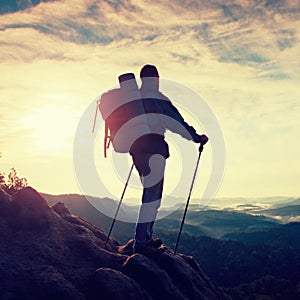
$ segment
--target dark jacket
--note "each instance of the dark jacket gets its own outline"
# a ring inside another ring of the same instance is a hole
[[[148,81],[144,79],[140,91],[145,112],[149,118],[149,126],[152,133],[141,137],[134,142],[130,150],[130,154],[133,155],[137,153],[143,153],[160,154],[165,157],[169,157],[169,148],[164,138],[166,129],[179,134],[184,138],[189,140],[198,141],[200,136],[196,132],[194,128],[186,123],[180,113],[167,97],[160,92],[157,87],[151,84],[151,80]]]

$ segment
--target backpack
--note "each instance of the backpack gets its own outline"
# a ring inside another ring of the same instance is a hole
[[[133,73],[127,73],[119,76],[120,88],[114,89],[102,94],[101,98],[97,102],[96,112],[94,122],[94,130],[98,110],[100,111],[101,115],[105,122],[104,151],[104,157],[107,157],[107,150],[110,144],[111,143],[115,151],[119,153],[128,153],[134,141],[143,135],[151,133],[140,92]]]

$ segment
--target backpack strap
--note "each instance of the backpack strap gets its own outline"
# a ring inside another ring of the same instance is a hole
[[[109,130],[108,125],[106,120],[105,122],[105,128],[104,143],[104,156],[106,159],[107,155],[107,149],[109,148],[111,140],[111,136],[109,134]]]
[[[109,130],[108,125],[106,119],[105,121],[105,127],[104,144],[104,156],[106,159],[107,155],[107,149],[109,148],[111,140],[111,138],[109,134]],[[96,108],[95,113],[93,126],[92,131],[93,134],[95,129],[97,119],[98,111],[98,109],[101,113],[100,108],[100,100],[97,100]]]

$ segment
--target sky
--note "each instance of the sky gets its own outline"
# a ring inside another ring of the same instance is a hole
[[[22,10],[16,6],[9,13],[0,2],[0,65],[1,71],[0,96],[0,170],[7,174],[11,167],[15,167],[19,175],[28,179],[29,184],[41,192],[54,194],[82,192],[74,171],[73,150],[75,133],[80,119],[87,108],[102,93],[117,85],[117,76],[126,72],[134,72],[137,77],[142,66],[148,63],[156,65],[162,78],[174,81],[191,89],[205,100],[217,118],[225,140],[226,162],[224,177],[214,197],[242,197],[249,198],[275,196],[299,197],[300,191],[300,123],[300,1],[282,0],[245,1],[229,0],[222,1],[194,0],[154,1],[142,0],[121,1],[66,0],[42,2]],[[115,179],[108,162],[103,160],[101,131],[95,149],[95,160],[99,174],[113,190]],[[166,192],[170,191],[180,172],[178,161],[185,164],[185,156],[180,157],[173,145],[166,173]],[[208,146],[201,162],[199,185],[195,190],[203,189],[214,158]],[[184,106],[190,99],[175,100],[175,105]],[[201,133],[207,133],[197,124],[196,129]],[[120,194],[122,182],[116,189]],[[187,112],[183,112],[184,116],[191,120]],[[195,147],[189,143],[185,147]]]

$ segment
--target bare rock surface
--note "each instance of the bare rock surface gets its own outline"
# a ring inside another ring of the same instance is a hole
[[[0,251],[0,272],[1,300],[18,299],[37,299],[42,300],[59,299],[81,300],[112,299],[116,300],[129,299],[143,299],[147,300],[170,299],[178,300],[193,299],[230,299],[205,276],[197,263],[190,257],[174,253],[168,249],[163,253],[151,258],[124,250],[115,240],[111,239],[105,244],[107,235],[103,230],[72,214],[63,203],[57,203],[53,207],[49,207],[45,200],[37,191],[30,187],[26,187],[11,197],[0,189],[0,232],[1,236]]]

